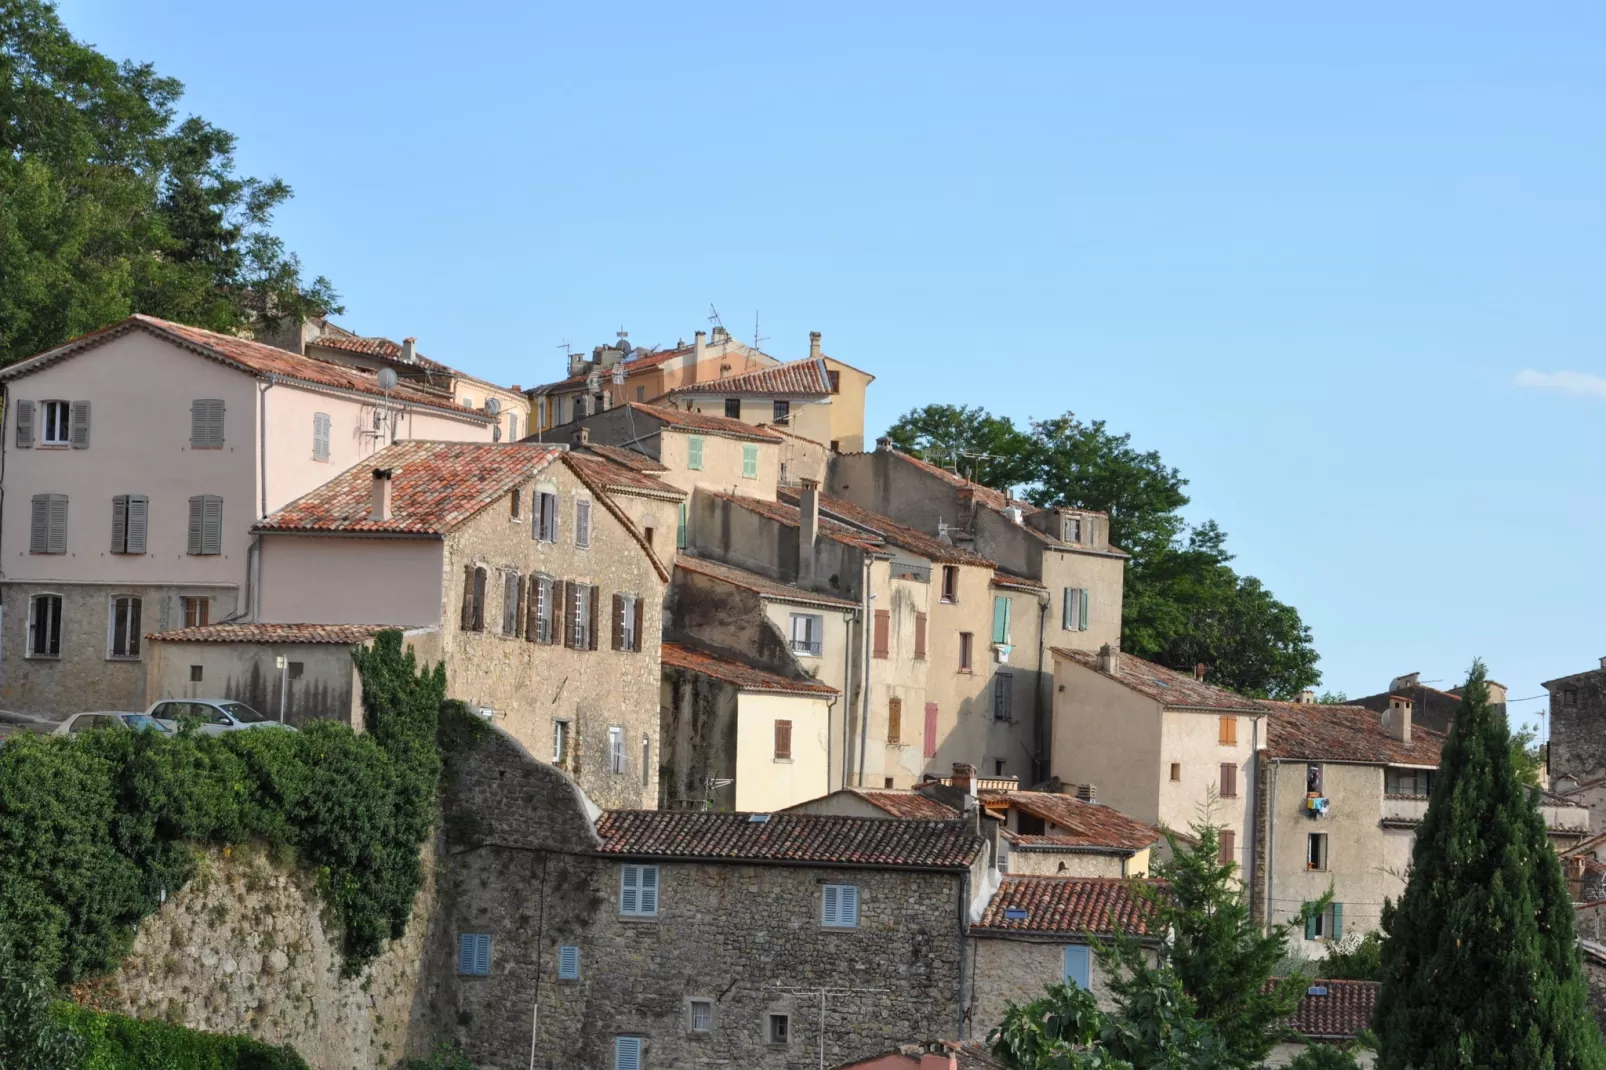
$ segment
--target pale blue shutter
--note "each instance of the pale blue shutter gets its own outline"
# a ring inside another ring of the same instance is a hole
[[[559,947],[558,964],[558,979],[574,980],[579,978],[580,950],[578,946],[569,945]]]
[[[758,473],[758,448],[754,445],[743,445],[743,469],[742,474],[744,478],[756,478]]]
[[[1075,622],[1074,609],[1076,605],[1075,601],[1077,594],[1076,588],[1063,588],[1062,615],[1062,629],[1071,630],[1075,628]]]
[[[1316,939],[1317,918],[1314,913],[1306,917],[1305,926],[1305,937],[1308,941]]]
[[[1337,940],[1343,936],[1343,903],[1335,902],[1331,905],[1332,923],[1332,930],[1330,934],[1330,939]]]
[[[33,444],[34,426],[35,402],[20,399],[17,403],[16,418],[16,447],[21,448],[31,448]]]
[[[656,866],[642,866],[641,870],[640,893],[640,912],[645,915],[657,914],[658,876],[658,870]]]
[[[701,470],[703,466],[703,438],[699,435],[690,435],[688,439],[688,468],[694,470]]]
[[[90,419],[91,409],[89,401],[72,401],[71,405],[70,438],[71,447],[75,449],[83,449],[88,448],[90,441]]]
[[[223,502],[220,496],[206,495],[203,504],[203,522],[202,553],[214,555],[221,553],[221,513]]]
[[[838,894],[838,886],[826,885],[823,890],[822,905],[822,925],[832,927],[838,924],[839,911]]]
[[[187,553],[191,555],[200,555],[203,551],[203,528],[204,496],[199,495],[188,498],[189,510],[187,532]]]
[[[627,865],[622,867],[620,909],[623,914],[635,914],[639,912],[639,899],[638,890],[641,867]]]
[[[840,887],[839,910],[839,922],[842,927],[853,928],[857,926],[858,913],[857,908],[857,886],[848,885]]]
[[[641,1039],[634,1037],[617,1037],[615,1053],[614,1070],[641,1070]]]
[[[1080,590],[1080,597],[1079,630],[1087,630],[1089,617],[1089,591],[1085,588]]]
[[[677,538],[676,545],[677,549],[683,549],[687,547],[687,526],[688,512],[686,502],[680,502],[677,507]]]
[[[993,625],[993,642],[997,644],[1004,644],[1008,642],[1010,605],[1009,599],[1004,596],[995,596],[995,601]]]
[[[1066,982],[1084,990],[1090,989],[1090,947],[1078,945],[1064,948],[1064,978]]]
[[[128,495],[128,502],[126,552],[132,554],[145,554],[148,523],[148,497],[143,495]]]
[[[488,933],[475,936],[474,961],[474,972],[478,975],[489,975],[491,945],[492,939]]]
[[[44,554],[48,552],[49,528],[49,506],[50,496],[46,494],[38,494],[31,498],[30,553]]]
[[[485,976],[489,974],[491,943],[492,937],[488,934],[478,934],[467,933],[460,934],[457,972],[461,975],[476,976]]]

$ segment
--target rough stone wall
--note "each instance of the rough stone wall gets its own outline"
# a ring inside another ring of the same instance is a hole
[[[182,596],[211,598],[210,619],[216,622],[235,611],[237,592],[234,588],[130,585],[125,588],[102,585],[6,583],[3,596],[5,607],[0,655],[6,669],[0,679],[0,709],[61,718],[69,713],[93,710],[143,710],[149,704],[145,702],[149,644],[141,640],[141,659],[115,660],[107,658],[111,597],[126,595],[141,597],[141,633],[183,626]],[[27,652],[31,595],[48,593],[62,596],[60,658],[29,658]]]
[[[1064,950],[1067,946],[1086,944],[1085,937],[1068,934],[1062,938],[1044,937],[1030,939],[1019,937],[973,936],[971,942],[973,979],[967,997],[968,1037],[983,1039],[990,1030],[1002,1023],[1010,1003],[1023,1004],[1042,996],[1045,985],[1060,983],[1064,975]],[[1108,987],[1109,977],[1095,955],[1091,961],[1090,979],[1095,997],[1102,1008],[1113,1009],[1114,1005]]]
[[[661,796],[659,806],[668,809],[700,809],[707,803],[720,810],[734,810],[736,791],[734,783],[708,791],[708,778],[735,780],[736,773],[738,713],[738,693],[735,687],[696,673],[664,669],[661,735],[664,767],[660,780]]]
[[[1606,669],[1596,669],[1548,682],[1545,686],[1550,694],[1548,772],[1552,779],[1568,775],[1581,785],[1606,775]],[[1592,812],[1599,814],[1599,810],[1592,806]]]
[[[410,1021],[434,896],[434,850],[425,845],[426,884],[418,896],[407,931],[356,979],[341,980],[338,933],[326,928],[314,877],[273,863],[261,849],[208,850],[194,879],[141,923],[134,945],[119,971],[94,993],[98,1005],[140,1018],[159,1018],[204,1031],[247,1034],[269,1043],[292,1045],[315,1070],[350,1070],[355,1067],[391,1067],[408,1053]]]

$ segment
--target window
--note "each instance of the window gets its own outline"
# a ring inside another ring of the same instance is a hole
[[[1237,718],[1232,716],[1221,716],[1218,720],[1218,745],[1237,745]]]
[[[608,731],[609,762],[610,772],[617,774],[623,774],[626,770],[626,759],[623,738],[623,729],[619,726],[609,726]]]
[[[224,499],[217,495],[197,495],[189,498],[188,540],[187,553],[193,555],[217,555],[221,553],[221,513]]]
[[[642,602],[637,596],[626,594],[614,594],[613,599],[613,649],[630,652],[637,652],[641,650]]]
[[[557,958],[557,976],[559,980],[578,980],[580,976],[580,947],[573,945],[559,946]]]
[[[1170,764],[1170,781],[1178,783],[1181,779],[1181,764],[1174,762]]]
[[[959,637],[959,662],[958,671],[966,673],[972,672],[972,656],[973,634],[969,632],[960,632]]]
[[[1004,772],[1006,763],[1004,759],[995,759],[995,776],[1001,778],[1006,774]]]
[[[727,398],[724,403],[724,415],[728,418],[740,420],[741,416],[741,400],[738,398]]]
[[[823,648],[823,616],[808,614],[793,613],[790,617],[790,648],[796,653],[819,658]]]
[[[464,573],[464,588],[461,615],[461,626],[463,630],[483,632],[487,589],[488,571],[482,566],[466,565]]]
[[[1320,913],[1308,915],[1305,922],[1305,936],[1307,940],[1338,940],[1343,934],[1343,903],[1333,902],[1328,908]]]
[[[1011,604],[1010,599],[1006,596],[995,596],[994,605],[992,643],[999,645],[1006,645],[1010,644]]]
[[[645,402],[645,386],[636,386],[636,400],[639,404]]]
[[[1081,522],[1079,517],[1063,517],[1062,524],[1062,541],[1069,543],[1078,543],[1082,541],[1081,534]]]
[[[491,934],[463,933],[459,938],[458,974],[465,976],[488,976],[490,972]]]
[[[902,704],[901,698],[889,698],[888,705],[887,744],[899,744],[901,740],[901,726]]]
[[[1068,588],[1063,589],[1062,614],[1062,625],[1065,630],[1086,631],[1088,624],[1088,590],[1081,588]]]
[[[1013,722],[1013,674],[1008,672],[999,672],[994,675],[993,690],[993,702],[994,720],[1002,722]]]
[[[758,446],[750,444],[744,444],[742,448],[742,478],[756,479],[758,475]]]
[[[533,573],[528,581],[527,590],[525,637],[528,641],[549,644],[554,643],[557,638],[554,632],[554,582],[551,578]]]
[[[184,627],[200,627],[209,625],[210,597],[181,597],[181,607],[184,619]]]
[[[202,682],[204,673],[203,666],[199,665],[191,665],[189,668],[189,679],[191,683]]]
[[[942,580],[941,601],[954,604],[957,600],[958,574],[958,566],[952,565],[945,565],[942,569]]]
[[[41,441],[43,445],[68,445],[70,440],[70,407],[67,401],[46,401],[41,403],[42,433]]]
[[[1325,871],[1328,867],[1328,838],[1326,833],[1309,833],[1307,837],[1307,850],[1306,869],[1312,871]]]
[[[591,501],[584,499],[578,499],[575,503],[575,545],[580,548],[589,548],[590,544],[591,524]]]
[[[935,758],[937,751],[937,734],[938,704],[929,702],[925,704],[924,714],[923,737],[923,756],[927,759]]]
[[[553,720],[553,764],[562,765],[568,761],[570,744],[570,723],[565,720]]]
[[[621,1036],[616,1038],[614,1063],[613,1070],[641,1070],[642,1039],[638,1037],[629,1037]]]
[[[774,725],[774,761],[790,761],[792,757],[791,741],[792,735],[792,722],[788,720],[775,720]]]
[[[313,426],[314,434],[312,452],[312,460],[319,462],[327,462],[330,458],[330,444],[332,423],[330,415],[324,413],[315,413],[313,417]]]
[[[703,466],[703,437],[699,435],[689,435],[687,439],[687,468],[693,470],[701,470]]]
[[[658,867],[650,865],[628,865],[621,866],[620,913],[629,916],[655,916],[658,912]]]
[[[1219,793],[1221,798],[1236,798],[1238,794],[1237,787],[1237,777],[1238,767],[1233,763],[1221,763],[1219,770]]]
[[[1321,764],[1311,763],[1307,767],[1307,792],[1320,795],[1322,791],[1323,780]]]
[[[114,496],[111,547],[111,552],[119,554],[144,554],[146,550],[146,537],[148,526],[148,498],[143,495],[125,495]]]
[[[508,436],[510,442],[515,442],[519,440],[519,418],[517,414],[509,414],[508,421]]]
[[[554,399],[554,412],[555,416],[553,426],[560,425],[566,422],[564,416],[564,397],[559,397]]]
[[[28,657],[55,658],[60,656],[62,596],[54,594],[40,594],[32,596],[30,606],[28,644]]]
[[[568,613],[569,623],[569,647],[576,650],[596,650],[595,636],[592,624],[594,618],[599,589],[594,586],[569,582],[567,588],[570,593]]]
[[[191,449],[221,449],[224,444],[224,420],[225,408],[224,401],[219,399],[204,399],[193,401],[191,415]]]
[[[923,612],[917,612],[915,617],[914,648],[913,657],[918,660],[925,660],[927,652],[927,614]]]
[[[873,657],[884,659],[889,657],[890,635],[890,610],[875,610],[873,618]]]
[[[858,919],[858,887],[851,885],[824,885],[822,896],[822,926],[829,928],[856,928]]]
[[[1091,961],[1090,948],[1084,944],[1065,947],[1063,957],[1063,981],[1084,990],[1090,989],[1090,977]]]
[[[519,607],[524,594],[522,577],[515,570],[504,570],[502,574],[503,582],[503,605],[501,635],[512,637],[517,635],[520,618]]]
[[[558,531],[558,496],[552,492],[536,492],[533,496],[532,506],[535,522],[532,526],[532,537],[537,540],[551,543],[556,542]]]
[[[779,425],[784,425],[789,423],[790,404],[789,400],[776,400],[773,404],[773,423]]]
[[[694,999],[689,1002],[689,1031],[697,1033],[706,1033],[711,1031],[713,1004],[711,1000],[702,1000]]]
[[[30,554],[66,554],[68,496],[61,494],[37,494],[32,496],[32,505],[30,535]]]
[[[1235,836],[1235,831],[1230,829],[1222,829],[1219,834],[1218,864],[1224,866],[1234,865],[1236,853]]]
[[[840,393],[840,372],[836,370],[828,370],[827,373],[830,393],[835,394]]]
[[[782,1045],[789,1043],[789,1016],[785,1014],[770,1014],[768,1017],[767,1038],[768,1043]]]
[[[1429,770],[1387,769],[1385,794],[1428,798],[1431,794],[1433,772]]]
[[[648,525],[643,527],[643,537],[649,548],[653,548],[655,541],[655,526]]]
[[[290,680],[300,680],[304,675],[304,662],[291,661],[287,663],[287,678]]]
[[[684,501],[677,505],[677,522],[676,549],[684,549],[688,546],[687,537],[687,522],[688,516],[687,505]]]
[[[522,521],[522,491],[516,488],[509,495],[509,517],[511,521]]]
[[[134,596],[116,596],[111,599],[108,657],[116,659],[137,659],[140,655],[141,616],[141,598]]]

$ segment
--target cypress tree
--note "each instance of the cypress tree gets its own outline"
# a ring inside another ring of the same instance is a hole
[[[1398,904],[1384,904],[1382,980],[1374,1025],[1379,1041],[1378,1070],[1434,1070],[1477,1067],[1495,1070],[1606,1070],[1606,1052],[1590,1009],[1575,940],[1571,900],[1532,788],[1519,782],[1505,716],[1490,705],[1482,662],[1474,662],[1445,747],[1429,806],[1415,842],[1409,882]]]

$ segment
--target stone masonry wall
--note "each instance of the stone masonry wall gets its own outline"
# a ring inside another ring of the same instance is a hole
[[[1086,944],[1081,937],[1025,939],[977,935],[971,939],[973,980],[967,1000],[969,1023],[968,1037],[983,1039],[991,1029],[1001,1024],[1010,1003],[1025,1004],[1043,995],[1044,986],[1058,983],[1063,979],[1065,947],[1074,944]],[[1091,961],[1092,990],[1100,1006],[1110,1010],[1114,1005],[1107,986],[1108,975],[1095,956]]]
[[[1596,669],[1548,682],[1546,686],[1550,694],[1548,770],[1551,777],[1569,776],[1581,784],[1606,776],[1606,669]]]

